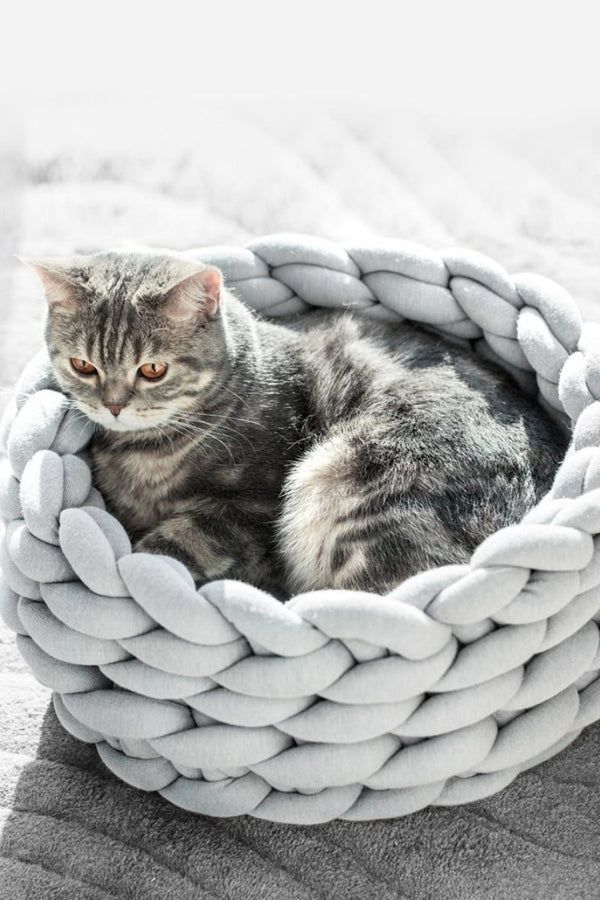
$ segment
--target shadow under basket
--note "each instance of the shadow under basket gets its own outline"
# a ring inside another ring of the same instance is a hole
[[[135,553],[123,528],[104,508],[84,458],[92,427],[56,388],[46,354],[38,355],[25,370],[5,419],[6,460],[0,475],[0,511],[7,524],[1,560],[0,612],[37,679],[53,690],[55,710],[63,726],[79,739],[95,744],[104,763],[122,780],[197,813],[220,816],[250,815],[274,821],[310,824],[334,819],[361,820],[401,816],[430,805],[452,805],[476,800],[502,789],[523,771],[557,753],[600,716],[600,448],[600,326],[583,323],[568,292],[540,275],[509,276],[499,264],[467,249],[435,252],[411,243],[392,240],[341,246],[315,237],[274,234],[245,246],[196,250],[190,256],[219,267],[239,298],[260,313],[274,318],[319,307],[350,308],[373,320],[412,320],[449,339],[463,342],[503,367],[553,415],[572,425],[572,441],[550,492],[524,520],[487,538],[467,564],[420,573],[385,596],[349,591],[314,591],[283,603],[250,585],[224,579],[197,587],[185,567],[169,558]]]

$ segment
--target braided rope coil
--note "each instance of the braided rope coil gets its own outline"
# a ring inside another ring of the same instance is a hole
[[[221,268],[229,285],[245,303],[269,317],[302,312],[313,306],[352,308],[373,319],[418,321],[451,340],[466,341],[505,368],[554,415],[572,423],[572,442],[551,491],[524,520],[484,540],[467,565],[445,567],[414,576],[385,597],[352,591],[315,591],[283,603],[245,583],[223,580],[196,587],[186,568],[172,559],[133,552],[123,527],[107,511],[93,486],[84,451],[92,430],[56,388],[46,355],[37,356],[24,372],[4,424],[7,458],[0,470],[0,513],[7,523],[1,558],[0,612],[37,679],[53,690],[55,710],[64,727],[81,740],[94,743],[107,767],[132,786],[158,792],[183,808],[209,816],[251,815],[268,820],[309,824],[335,819],[361,820],[405,815],[429,805],[454,805],[482,798],[503,788],[521,772],[560,751],[600,715],[600,326],[582,323],[573,298],[551,280],[535,275],[509,276],[497,263],[469,250],[436,251],[397,240],[341,246],[311,237],[275,234],[241,248],[207,248],[190,255]]]

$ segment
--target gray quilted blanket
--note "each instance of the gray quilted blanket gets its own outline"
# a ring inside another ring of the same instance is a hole
[[[11,261],[10,253],[84,252],[127,242],[184,249],[211,243],[239,243],[268,231],[308,231],[338,240],[376,234],[409,238],[435,246],[467,245],[494,256],[511,271],[534,270],[559,280],[574,294],[588,319],[600,313],[600,121],[549,122],[457,125],[376,113],[365,107],[333,115],[322,109],[263,109],[243,106],[212,109],[208,133],[206,108],[122,111],[117,108],[37,110],[8,130],[14,144],[2,146],[0,228],[0,406],[20,368],[39,345],[42,301],[31,276]],[[49,692],[34,681],[19,658],[10,631],[0,627],[0,896],[15,900],[35,898],[302,898],[596,898],[600,879],[600,726],[592,727],[560,756],[522,776],[501,794],[467,807],[431,809],[401,820],[362,824],[336,822],[316,827],[285,826],[244,818],[225,820],[197,818],[118,782],[99,762],[94,751],[63,732],[49,704]]]

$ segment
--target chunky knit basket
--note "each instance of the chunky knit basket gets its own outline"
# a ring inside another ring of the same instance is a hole
[[[600,448],[600,336],[597,325],[582,325],[574,300],[551,280],[535,275],[509,276],[497,263],[468,250],[438,252],[400,241],[377,241],[341,246],[311,237],[276,234],[241,248],[210,248],[191,255],[221,267],[229,285],[250,307],[270,316],[300,313],[314,306],[353,309],[374,320],[414,320],[451,339],[465,341],[506,368],[552,412],[573,424],[572,443],[549,495],[522,521],[486,539],[467,564],[418,574],[386,596],[347,591],[316,591],[282,603],[249,585],[224,579],[197,588],[184,566],[167,558],[134,553],[122,526],[104,510],[84,457],[92,427],[55,387],[46,357],[39,357],[25,370],[6,422],[7,456],[0,481],[1,511],[6,521],[0,610],[37,678],[53,690],[56,713],[68,732],[95,745],[105,764],[124,781],[197,813],[222,816],[246,814],[275,821],[305,823],[401,816],[427,806],[466,803],[500,790],[524,770],[564,749],[585,726],[600,718]]]

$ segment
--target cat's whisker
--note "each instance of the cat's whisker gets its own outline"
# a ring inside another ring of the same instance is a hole
[[[236,398],[243,406],[248,407],[248,399],[243,397],[235,392],[230,386],[224,384],[221,385],[221,389],[226,391]]]
[[[244,440],[252,450],[256,449],[254,445],[246,435],[222,423],[207,423],[196,417],[193,422],[186,420],[181,420],[174,417],[167,424],[175,424],[186,429],[189,434],[195,435],[201,438],[208,437],[218,440],[214,432],[222,431],[224,438]]]
[[[267,428],[266,424],[256,419],[240,417],[232,413],[231,408],[218,413],[211,413],[204,410],[197,413],[192,410],[187,411],[183,410],[177,411],[172,418],[190,415],[194,420],[199,417],[203,419],[208,418],[213,418],[221,420],[224,425],[228,420],[228,416],[232,416],[235,423],[240,423],[249,424],[257,427],[263,429]],[[169,412],[169,407],[165,406],[158,406],[150,408],[154,411],[161,411]]]
[[[158,426],[157,428],[159,435],[167,440],[170,444],[173,451],[174,451],[174,443],[172,435],[169,434],[167,430],[164,426]]]
[[[186,436],[193,435],[200,436],[202,440],[212,440],[216,442],[226,450],[230,457],[232,465],[235,465],[235,459],[230,447],[223,441],[218,438],[210,431],[202,430],[204,431],[192,431],[186,430],[185,426],[174,423],[172,426],[175,431],[180,434]],[[171,423],[169,423],[169,427],[171,427]]]
[[[233,415],[234,420],[237,424],[237,422],[254,425],[263,429],[266,429],[266,424],[254,419],[250,419],[238,417],[237,415]],[[216,414],[218,413],[210,413],[203,411],[201,412],[202,417],[220,418],[224,418],[226,414],[224,413]]]
[[[174,417],[167,423],[167,427],[172,425],[186,431],[187,433],[195,435],[201,438],[208,437],[215,437],[215,433],[221,431],[225,432],[224,436],[231,432],[220,423],[208,423],[197,419],[192,422]]]
[[[220,419],[216,422],[208,422],[204,420],[204,414],[200,415],[185,416],[182,414],[177,414],[168,419],[167,425],[171,422],[176,422],[196,430],[202,434],[205,430],[212,431],[221,430],[236,436],[246,437],[242,432],[238,432],[226,419]]]
[[[97,429],[97,424],[84,413],[79,407],[76,402],[69,398],[68,399],[68,407],[70,411],[74,416],[77,421],[82,420],[82,425],[80,430],[78,433],[78,438],[81,438],[87,428],[91,423],[92,429],[92,433],[95,433]]]

